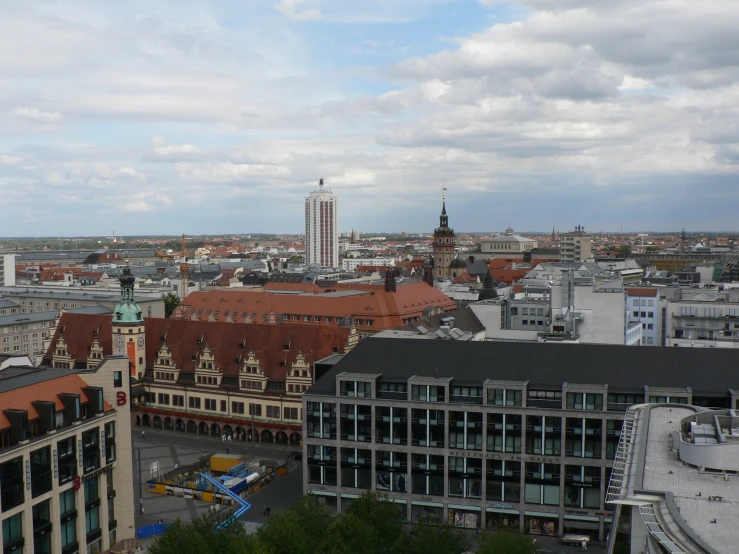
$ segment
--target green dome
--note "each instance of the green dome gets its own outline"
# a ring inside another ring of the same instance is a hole
[[[114,308],[113,323],[143,324],[144,322],[141,308],[135,303],[134,294],[134,287],[135,279],[132,275],[129,267],[125,267],[120,280],[122,301]]]

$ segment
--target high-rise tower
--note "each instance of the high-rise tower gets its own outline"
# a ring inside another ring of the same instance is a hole
[[[324,179],[319,179],[319,189],[312,191],[305,200],[305,248],[307,265],[315,265],[334,268],[339,267],[338,234],[338,199],[330,190],[324,189]]]
[[[455,257],[455,237],[454,230],[448,226],[448,217],[445,206],[445,193],[446,189],[444,186],[442,197],[442,210],[440,216],[440,220],[439,227],[434,230],[433,253],[434,260],[433,275],[435,279],[450,278],[452,272],[451,267]]]

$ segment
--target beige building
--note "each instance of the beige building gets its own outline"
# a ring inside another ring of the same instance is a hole
[[[128,361],[120,357],[109,357],[98,361],[95,367],[82,371],[47,368],[7,368],[0,383],[0,402],[4,408],[0,416],[0,497],[2,504],[2,538],[5,553],[37,552],[54,554],[97,553],[107,550],[118,541],[135,536],[129,393],[130,389]]]
[[[517,257],[522,257],[524,252],[529,251],[538,247],[538,241],[531,238],[515,234],[513,229],[509,227],[504,234],[496,236],[489,240],[481,243],[480,251],[484,254],[494,254],[498,256]]]
[[[433,251],[433,278],[437,280],[448,279],[456,276],[461,269],[452,267],[455,261],[455,249],[456,245],[454,229],[448,226],[448,216],[445,207],[445,202],[444,200],[440,220],[440,226],[434,230]]]
[[[563,233],[560,236],[560,262],[579,262],[584,261],[592,257],[592,235],[585,233],[584,228],[578,224],[573,232]]]

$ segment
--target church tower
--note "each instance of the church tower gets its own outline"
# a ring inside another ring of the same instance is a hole
[[[439,227],[434,230],[433,253],[434,258],[433,271],[434,279],[451,278],[451,266],[455,256],[455,237],[454,230],[448,226],[448,217],[445,206],[445,193],[446,189],[444,186],[442,197],[442,209],[440,219]]]
[[[113,313],[112,328],[113,355],[127,356],[130,361],[129,365],[132,377],[142,379],[145,369],[145,326],[141,308],[135,303],[134,294],[135,279],[127,265],[123,270],[120,280],[121,290],[121,300],[115,308]]]

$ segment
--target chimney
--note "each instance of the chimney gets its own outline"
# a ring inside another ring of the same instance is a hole
[[[393,269],[387,269],[385,276],[385,292],[396,292],[396,287],[395,274]]]

